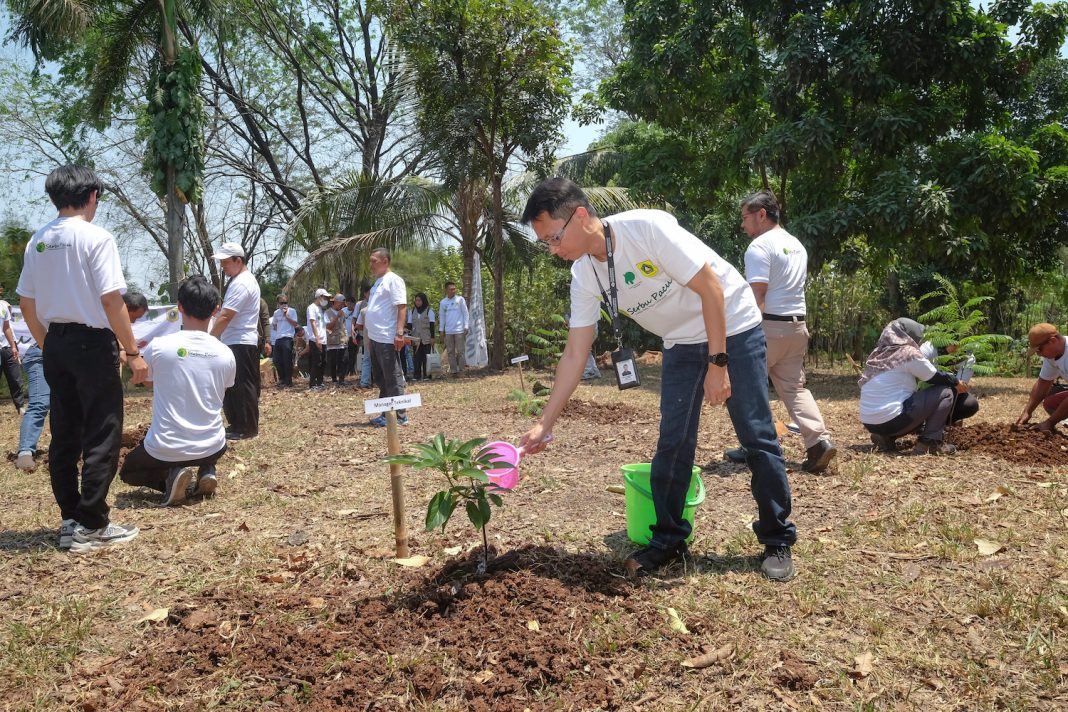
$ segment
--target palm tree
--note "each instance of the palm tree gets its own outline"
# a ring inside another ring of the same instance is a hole
[[[115,100],[120,97],[132,70],[136,53],[146,47],[154,50],[160,67],[155,77],[158,83],[149,90],[155,143],[150,142],[148,154],[163,177],[155,186],[165,199],[171,298],[176,299],[177,287],[184,270],[182,226],[186,201],[198,198],[203,160],[203,145],[197,120],[200,115],[195,88],[200,73],[194,50],[179,50],[176,31],[179,21],[203,22],[214,15],[213,0],[123,0],[103,5],[85,0],[6,0],[15,20],[10,36],[29,47],[37,59],[57,59],[71,52],[74,45],[91,38],[96,42],[97,64],[89,79],[87,106],[90,120],[105,121]]]

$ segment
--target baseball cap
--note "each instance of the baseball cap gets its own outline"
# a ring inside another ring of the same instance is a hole
[[[1026,354],[1029,356],[1033,354],[1052,337],[1059,335],[1057,327],[1049,323],[1040,323],[1033,326],[1028,333],[1029,348]]]
[[[218,251],[212,255],[213,259],[219,260],[237,257],[246,258],[246,253],[240,244],[232,242],[225,242],[220,247]]]
[[[333,301],[345,302],[345,295],[342,293],[338,293],[332,297]]]
[[[318,288],[314,294],[314,298],[324,297],[331,297],[330,293],[326,290],[322,288]]]

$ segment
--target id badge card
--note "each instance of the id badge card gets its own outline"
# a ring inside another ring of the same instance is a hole
[[[628,348],[622,348],[611,353],[611,357],[618,387],[621,390],[640,386],[640,379],[632,350]]]

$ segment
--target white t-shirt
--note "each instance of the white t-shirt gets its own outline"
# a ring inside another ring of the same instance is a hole
[[[890,370],[877,374],[862,386],[859,409],[861,423],[876,425],[888,422],[900,414],[903,410],[902,403],[917,390],[918,381],[926,381],[937,373],[936,367],[924,357],[902,363]]]
[[[307,323],[305,331],[305,335],[309,344],[321,342],[325,347],[327,337],[325,326],[324,310],[315,301],[308,306],[306,313]],[[313,324],[315,330],[313,333]]]
[[[13,346],[15,345],[9,343],[5,335],[3,335],[3,329],[2,328],[5,322],[10,322],[12,317],[11,305],[5,300],[0,299],[0,348],[4,345]]]
[[[250,270],[246,269],[231,279],[221,309],[230,309],[236,312],[220,336],[222,343],[229,345],[247,345],[256,346],[258,342],[258,326],[260,302],[260,288],[256,279]]]
[[[79,218],[66,217],[53,220],[35,233],[26,246],[24,265],[16,291],[21,296],[34,299],[38,320],[47,328],[51,322],[73,322],[100,329],[111,329],[100,298],[105,294],[116,291],[124,293],[126,288],[116,244],[110,232]]]
[[[768,285],[763,311],[767,314],[786,316],[804,316],[806,312],[805,289],[807,266],[807,253],[803,245],[793,236],[781,227],[775,227],[752,240],[744,256],[746,279],[748,283],[764,283]]]
[[[1068,379],[1068,349],[1067,347],[1059,359],[1052,359],[1043,357],[1040,371],[1039,378],[1043,380],[1053,381],[1059,376]],[[1066,337],[1062,336],[1059,338],[1063,339]]]
[[[295,326],[285,318],[287,316],[294,321],[298,320],[295,309],[288,307],[284,310],[279,306],[272,315],[270,323],[271,329],[271,334],[270,343],[274,344],[276,339],[281,338],[293,338],[295,334]]]
[[[398,306],[407,304],[407,295],[405,281],[391,270],[377,280],[373,285],[367,305],[362,309],[358,318],[358,323],[363,324],[368,338],[375,342],[392,344],[397,333]]]
[[[457,293],[452,299],[444,298],[440,301],[439,306],[440,323],[442,332],[446,334],[464,334],[469,328],[469,311],[464,298]]]
[[[665,349],[677,344],[694,344],[708,341],[699,294],[685,286],[706,263],[721,282],[724,293],[727,337],[739,334],[760,325],[761,317],[751,289],[736,269],[696,237],[678,225],[677,220],[668,213],[655,210],[633,210],[607,218],[615,239],[614,261],[616,266],[619,309],[649,331],[663,337]],[[607,263],[586,256],[572,264],[571,305],[571,327],[595,325],[600,317],[601,293],[595,274],[606,292],[609,288]]]
[[[148,379],[153,382],[153,414],[150,428],[144,440],[144,447],[151,456],[166,462],[177,462],[205,457],[219,451],[225,443],[225,433],[221,412],[225,390],[235,383],[236,363],[232,351],[216,338],[203,331],[181,331],[156,338],[141,351],[149,368]]]

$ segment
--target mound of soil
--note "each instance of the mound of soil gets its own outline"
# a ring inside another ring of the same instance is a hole
[[[1033,429],[1014,431],[1009,424],[982,423],[974,423],[955,428],[948,431],[947,441],[956,445],[959,450],[968,452],[985,454],[1014,463],[1041,466],[1068,465],[1068,438],[1061,432],[1056,432],[1051,436]]]
[[[119,692],[91,701],[100,709],[160,709],[168,699],[224,694],[227,705],[325,710],[402,709],[434,703],[457,709],[485,710],[614,709],[620,705],[621,684],[631,671],[616,671],[609,663],[624,651],[640,648],[640,640],[661,623],[656,611],[637,601],[632,584],[612,574],[608,559],[587,554],[571,554],[544,547],[529,547],[492,561],[487,575],[474,575],[475,555],[449,564],[404,595],[358,596],[361,587],[349,581],[307,581],[298,589],[212,590],[173,610],[164,626],[149,634],[134,656],[113,664],[107,679],[120,680]],[[158,697],[144,695],[146,690],[158,690]]]
[[[118,463],[118,468],[121,470],[123,464],[129,452],[135,449],[143,442],[149,429],[149,425],[140,425],[135,428],[130,430],[124,430],[121,440]]]
[[[586,420],[591,423],[601,425],[610,425],[622,423],[633,424],[638,419],[654,417],[633,407],[618,403],[600,403],[571,399],[565,406],[562,412],[563,417]]]

